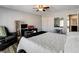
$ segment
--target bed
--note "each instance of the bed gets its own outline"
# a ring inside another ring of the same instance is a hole
[[[17,52],[21,49],[22,49],[29,53],[57,53],[65,51],[64,50],[64,46],[66,39],[66,35],[54,33],[46,32],[48,33],[46,33],[36,36],[29,38],[22,37],[19,43],[17,50]]]
[[[79,32],[69,32],[67,36],[67,39],[65,44],[64,51],[66,53],[79,53]]]

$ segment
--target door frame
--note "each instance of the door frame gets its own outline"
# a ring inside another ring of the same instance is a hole
[[[77,17],[77,27],[78,25],[78,15],[76,14],[69,14],[68,17],[69,17],[68,21],[69,19],[69,32],[71,32],[71,19],[70,21],[71,16],[75,16],[76,15]]]

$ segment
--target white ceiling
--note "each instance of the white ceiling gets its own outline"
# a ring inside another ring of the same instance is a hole
[[[0,7],[4,7],[12,9],[21,11],[26,12],[33,13],[31,14],[41,15],[47,12],[58,12],[62,11],[75,9],[79,9],[79,5],[51,5],[49,6],[50,8],[44,12],[39,11],[41,12],[35,12],[37,11],[33,8],[36,6],[32,5],[4,5]]]

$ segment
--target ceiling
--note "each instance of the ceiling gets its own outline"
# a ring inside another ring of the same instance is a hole
[[[51,12],[58,12],[62,11],[75,9],[79,9],[79,5],[49,5],[49,7],[51,7],[44,12],[40,12],[42,11],[36,12],[37,11],[33,8],[36,6],[32,5],[3,5],[0,7],[4,7],[16,10],[26,12],[38,15],[41,15],[48,12],[48,13]]]

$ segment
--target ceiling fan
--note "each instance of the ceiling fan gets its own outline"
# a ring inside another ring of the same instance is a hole
[[[48,7],[50,6],[45,5],[36,5],[34,9],[36,9],[36,11],[45,11],[50,8]]]

